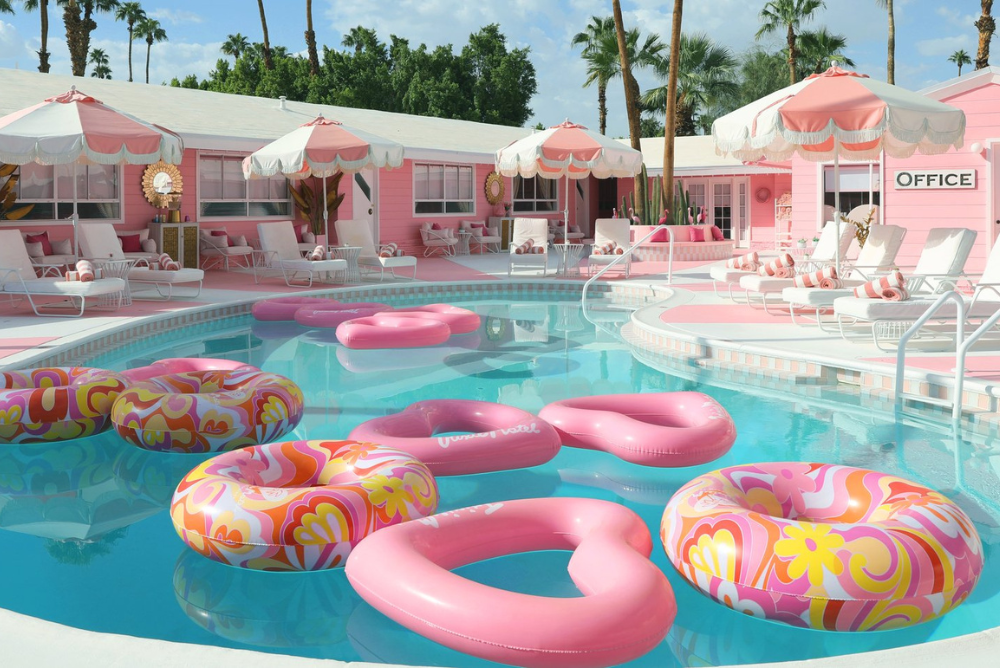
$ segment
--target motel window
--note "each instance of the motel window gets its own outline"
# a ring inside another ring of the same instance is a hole
[[[514,177],[513,211],[518,212],[553,212],[558,210],[558,186],[562,179],[547,179],[537,176],[527,179],[520,177]]]
[[[21,220],[64,220],[72,216],[74,191],[74,165],[41,165],[34,162],[20,166],[19,173],[17,204],[33,204],[33,209]],[[81,220],[121,220],[121,206],[119,184],[119,168],[115,165],[75,165],[78,214]]]
[[[880,167],[878,163],[858,165],[840,165],[840,210],[846,214],[856,207],[864,205],[880,205]],[[834,169],[832,165],[824,165],[824,204],[833,207],[835,198],[835,188]]]
[[[474,178],[472,166],[442,164],[414,163],[414,214],[458,214],[473,213],[475,209],[474,194]]]
[[[242,170],[243,156],[201,154],[199,158],[199,211],[202,218],[237,217],[263,218],[268,217],[289,217],[292,213],[292,206],[288,189],[288,180],[280,174],[270,178],[245,180]]]

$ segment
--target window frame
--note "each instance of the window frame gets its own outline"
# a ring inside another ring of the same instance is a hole
[[[524,177],[520,176],[513,177],[512,184],[512,196],[511,201],[513,214],[527,213],[540,214],[550,214],[559,212],[559,185],[562,179],[546,179],[536,174],[533,178],[535,196],[531,198],[516,198],[515,196],[518,191],[518,185],[520,181],[524,181]],[[548,182],[552,184],[552,192],[555,199],[543,198],[538,198],[537,195],[539,189],[537,184],[543,181]],[[538,209],[538,202],[552,202],[552,209]],[[531,203],[531,208],[524,208],[523,203]]]
[[[27,217],[14,221],[2,221],[6,223],[14,222],[24,225],[38,225],[48,223],[67,223],[72,216],[73,194],[72,181],[82,177],[87,184],[88,191],[81,193],[78,185],[76,199],[78,206],[84,204],[108,204],[117,205],[117,216],[99,217],[80,216],[80,221],[108,222],[112,224],[121,224],[124,220],[124,206],[122,165],[90,165],[74,163],[49,165],[38,165],[29,162],[32,166],[51,168],[52,198],[31,199],[22,197],[21,192],[23,185],[23,168],[27,165],[21,165],[18,170],[19,178],[17,186],[17,205],[35,204],[52,204],[54,217],[50,218],[37,218]],[[89,198],[89,179],[87,172],[92,167],[111,168],[114,173],[116,198]],[[70,192],[62,195],[59,190],[60,175],[58,173],[61,169],[65,169]],[[64,217],[59,217],[60,206],[68,207],[69,213]]]
[[[260,220],[262,221],[295,219],[296,211],[290,193],[291,185],[290,180],[282,175],[276,175],[267,180],[282,178],[285,182],[285,198],[273,198],[263,199],[250,197],[250,180],[245,180],[244,198],[234,198],[208,199],[204,198],[203,175],[202,162],[204,158],[221,158],[223,163],[223,180],[225,176],[225,166],[227,162],[237,163],[241,165],[246,154],[225,151],[199,150],[196,155],[197,207],[198,221],[224,222],[231,221],[235,222]],[[244,215],[229,215],[219,216],[207,215],[203,213],[203,205],[207,203],[233,203],[242,201],[246,206]],[[271,202],[286,202],[288,206],[287,212],[270,215],[256,215],[250,214],[250,205],[256,203],[269,203]],[[242,174],[242,165],[239,172]]]
[[[414,161],[411,172],[412,214],[415,218],[439,217],[450,218],[475,217],[477,208],[477,196],[475,184],[476,174],[476,166],[472,164],[423,161]],[[442,190],[442,198],[431,198],[417,199],[417,178],[419,168],[441,168]],[[446,172],[449,168],[456,169],[458,178],[457,185],[459,191],[455,199],[449,199],[447,195],[447,185]],[[461,188],[462,182],[461,175],[463,170],[467,170],[470,175],[470,188],[469,199],[461,199]],[[419,212],[417,208],[419,203],[441,203],[442,210],[438,212]],[[467,202],[472,208],[468,211],[447,211],[449,204],[459,205]]]

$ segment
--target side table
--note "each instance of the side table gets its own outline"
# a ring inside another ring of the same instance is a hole
[[[579,276],[579,264],[583,254],[584,244],[580,243],[568,243],[566,244],[554,244],[553,247],[559,257],[560,265],[559,273],[567,275],[571,272]]]
[[[358,261],[362,247],[358,246],[328,246],[328,252],[331,257],[335,259],[344,259],[347,263],[347,268],[345,271],[345,282],[350,283],[356,283],[360,282],[360,275]]]
[[[107,259],[90,259],[96,269],[99,269],[103,277],[121,278],[124,282],[124,287],[121,293],[120,306],[129,306],[133,303],[128,279],[129,272],[134,268],[137,261],[136,259],[115,260]],[[109,305],[112,299],[115,295],[114,293],[107,295],[102,295],[99,299],[99,304],[103,306]]]
[[[466,230],[460,230],[457,232],[458,236],[458,242],[456,254],[461,255],[470,255],[470,248],[469,244],[472,233]]]

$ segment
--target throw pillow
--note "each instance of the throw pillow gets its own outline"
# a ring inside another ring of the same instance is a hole
[[[64,240],[52,241],[51,244],[54,255],[73,255],[73,245],[72,240],[68,239],[62,239]]]
[[[499,236],[499,232],[497,228],[493,228],[487,227],[486,230],[488,236],[498,237]]]
[[[668,231],[661,229],[654,233],[652,237],[650,238],[649,242],[665,243],[669,241]]]
[[[240,247],[247,246],[247,240],[245,235],[234,236],[229,236],[229,247]]]
[[[474,229],[477,228],[485,228],[487,224],[479,222],[481,223],[471,223],[470,222],[469,227]]]
[[[439,223],[435,222],[431,224],[431,230],[441,230],[443,229],[441,225]]]
[[[38,242],[33,242],[31,243],[26,243],[25,247],[28,253],[29,257],[34,258],[43,258],[44,256],[43,248],[42,243]]]
[[[51,244],[48,238],[48,232],[41,232],[43,233],[33,235],[31,234],[26,235],[25,243],[39,243],[42,245],[43,255],[53,255]]]
[[[118,237],[121,242],[123,252],[142,252],[141,237],[138,233],[136,234],[122,235],[118,235]]]
[[[711,227],[712,241],[724,241],[725,239],[724,235],[721,229],[714,225]]]
[[[155,240],[147,238],[141,241],[141,247],[143,252],[152,253],[156,253],[157,249]]]
[[[569,229],[571,234],[572,233],[581,233],[581,228],[577,225],[570,225]]]
[[[316,243],[316,235],[311,232],[305,232],[301,234],[301,243],[306,243],[311,244]]]
[[[698,227],[694,227],[692,226],[689,231],[689,238],[691,242],[705,242],[705,229]]]
[[[309,224],[307,223],[305,224],[301,224],[296,227],[296,235],[298,242],[305,243],[313,243],[306,240],[306,236],[309,232]]]

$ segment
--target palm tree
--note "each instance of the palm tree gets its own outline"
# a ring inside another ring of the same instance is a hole
[[[888,44],[887,67],[887,82],[894,85],[894,62],[895,40],[895,30],[894,19],[893,0],[875,0],[878,6],[887,9],[888,21]]]
[[[617,52],[617,41],[613,41],[614,49],[610,54],[602,45],[612,44],[610,36],[614,34],[614,19],[610,17],[602,18],[594,16],[585,30],[573,36],[572,45],[583,47],[582,56],[587,63],[587,71],[588,77],[582,86],[587,87],[596,82],[598,93],[600,134],[606,134],[607,118],[607,97],[606,92],[608,83],[616,71],[620,71],[620,59]]]
[[[979,38],[977,55],[975,65],[977,70],[985,68],[989,66],[989,52],[990,42],[996,27],[995,22],[991,15],[993,0],[981,0],[981,15],[978,20],[974,23],[979,32]]]
[[[799,70],[805,74],[820,73],[824,71],[835,61],[851,67],[855,65],[854,61],[845,55],[843,51],[847,45],[846,37],[836,34],[832,34],[824,27],[819,30],[802,32],[798,37],[799,47]]]
[[[263,0],[258,0],[259,12],[262,26],[263,40],[263,56],[265,68],[273,71],[274,67],[269,40],[269,35],[267,26]]]
[[[342,45],[355,50],[355,55],[361,54],[365,47],[377,43],[377,34],[375,30],[365,28],[360,25],[350,29],[349,33],[344,36],[342,40]]]
[[[247,37],[239,33],[229,35],[226,41],[221,45],[221,52],[226,55],[232,55],[235,60],[239,60],[240,56],[250,49],[250,43]]]
[[[66,30],[67,46],[70,52],[72,71],[73,76],[84,76],[89,53],[91,34],[98,27],[93,15],[98,12],[108,13],[116,9],[120,6],[119,0],[56,0],[57,4],[63,8],[63,20]]]
[[[664,139],[664,152],[661,195],[662,199],[661,206],[665,214],[673,208],[673,178],[675,157],[674,153],[676,130],[677,102],[677,91],[681,57],[682,16],[683,4],[682,0],[674,0],[671,34],[670,59],[666,97]]]
[[[776,32],[783,26],[786,30],[790,84],[794,84],[797,80],[796,63],[798,53],[796,35],[802,22],[810,20],[817,9],[826,7],[823,0],[769,0],[759,14],[760,27],[756,34],[758,40],[765,35]]]
[[[692,35],[681,34],[679,42],[679,62],[677,70],[675,136],[693,136],[697,130],[695,115],[721,98],[735,96],[739,90],[735,74],[738,62],[729,48],[715,43],[704,33]],[[657,113],[666,113],[667,85],[647,90],[642,99],[643,105]],[[653,68],[660,81],[669,83],[670,59],[668,55],[658,59]]]
[[[947,60],[958,65],[958,75],[960,78],[963,65],[967,65],[972,64],[972,60],[965,50],[958,50],[951,55]]]
[[[41,46],[38,52],[39,58],[39,71],[43,73],[48,73],[50,68],[48,60],[51,54],[47,51],[48,17],[47,10],[48,0],[24,0],[24,7],[26,11],[32,11],[39,10],[41,22]],[[0,4],[1,8],[5,3],[9,9],[9,0],[3,0]]]
[[[621,65],[621,75],[623,79],[626,110],[628,121],[631,147],[636,150],[640,150],[641,128],[641,121],[640,94],[639,87],[632,73],[630,53],[627,44],[627,38],[623,22],[620,0],[613,0],[613,15]],[[634,186],[635,213],[641,220],[644,216],[647,185],[645,178],[635,178]]]
[[[145,38],[147,45],[145,76],[145,83],[149,84],[149,67],[151,50],[152,44],[167,41],[167,35],[165,31],[158,20],[145,17],[136,24],[135,31],[138,36]]]
[[[115,20],[126,22],[129,36],[128,54],[129,74],[128,82],[133,82],[132,53],[132,45],[135,34],[135,25],[147,17],[139,2],[125,2],[118,5],[115,15]]]
[[[14,11],[10,3],[10,0],[0,0],[0,13],[5,13],[14,14]]]
[[[109,57],[104,50],[95,48],[90,53],[88,62],[94,66],[91,76],[96,78],[105,79],[111,79],[111,70],[109,66]]]
[[[305,38],[307,46],[308,57],[310,65],[310,75],[314,77],[318,75],[319,71],[319,64],[318,55],[312,16],[312,0],[306,0],[306,8],[307,28],[305,32]]]

